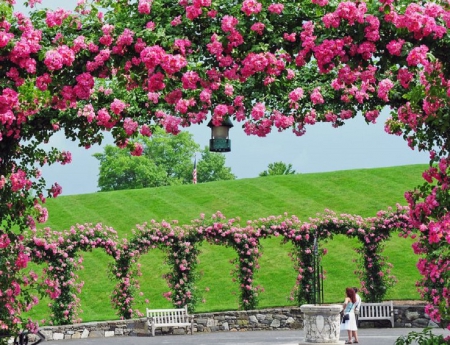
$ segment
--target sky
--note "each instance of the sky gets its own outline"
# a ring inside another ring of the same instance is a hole
[[[235,122],[234,127],[230,130],[231,152],[225,153],[226,164],[239,179],[257,177],[259,173],[267,169],[269,163],[281,161],[292,166],[297,173],[312,173],[356,169],[386,167],[416,164],[426,164],[430,161],[428,153],[411,150],[401,137],[390,135],[384,132],[384,122],[389,117],[387,109],[380,116],[376,124],[367,124],[361,115],[348,121],[343,127],[334,128],[328,123],[321,123],[307,127],[305,135],[298,137],[290,131],[274,132],[263,138],[248,136],[244,133],[240,123]],[[61,134],[57,134],[49,144],[72,152],[72,163],[67,165],[53,165],[42,169],[43,174],[49,185],[57,182],[63,187],[63,195],[93,193],[98,191],[97,185],[99,170],[98,160],[91,155],[97,152],[103,152],[102,146],[93,146],[88,150],[78,147],[76,142],[69,141]],[[202,148],[208,145],[212,132],[204,123],[185,129],[193,134],[193,138]],[[77,0],[42,0],[42,7],[73,9]],[[17,0],[16,10],[27,13],[27,9],[23,5],[25,0]],[[112,144],[112,140],[109,136],[102,145]]]

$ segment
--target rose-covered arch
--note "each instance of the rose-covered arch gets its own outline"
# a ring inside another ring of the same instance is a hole
[[[167,256],[167,263],[172,269],[165,276],[168,285],[172,292],[165,295],[177,307],[182,307],[186,305],[193,312],[197,297],[195,283],[197,276],[195,269],[197,265],[197,259],[202,238],[196,235],[196,229],[189,225],[178,225],[178,221],[169,222],[163,221],[159,223],[153,220],[141,225],[137,225],[132,238],[124,243],[121,249],[121,259],[117,261],[113,269],[113,274],[118,277],[124,283],[117,285],[113,295],[113,301],[122,317],[129,318],[135,315],[142,316],[141,311],[133,309],[134,294],[140,289],[139,282],[137,278],[140,274],[140,266],[138,262],[140,256],[155,248],[163,250]]]
[[[98,224],[77,224],[68,230],[62,231],[53,231],[49,228],[45,228],[42,232],[35,232],[30,239],[25,242],[32,261],[39,264],[46,264],[43,274],[43,291],[52,301],[50,305],[51,311],[51,323],[59,325],[69,324],[82,321],[78,315],[78,308],[80,304],[79,296],[84,283],[79,281],[76,273],[83,261],[79,253],[89,251],[96,248],[101,248],[115,260],[120,260],[117,232],[111,228]]]
[[[38,167],[47,164],[71,162],[71,154],[55,148],[46,151],[40,146],[59,131],[86,147],[101,141],[103,130],[111,131],[118,145],[138,155],[143,149],[131,140],[136,134],[151,135],[152,126],[160,126],[175,134],[183,127],[207,121],[209,113],[214,125],[230,116],[241,123],[248,134],[266,136],[273,127],[282,130],[289,128],[299,135],[304,134],[306,126],[319,122],[327,122],[336,127],[360,113],[369,122],[374,122],[383,108],[389,105],[392,118],[386,122],[386,132],[403,137],[411,148],[430,151],[430,169],[424,173],[425,184],[406,195],[410,210],[411,225],[422,232],[414,249],[426,259],[420,261],[422,293],[431,302],[427,308],[434,321],[448,321],[449,256],[445,249],[450,241],[448,222],[450,127],[447,114],[450,95],[450,70],[447,61],[450,9],[446,1],[424,2],[404,0],[350,1],[331,3],[327,0],[295,1],[280,0],[270,4],[253,0],[244,0],[239,2],[199,0],[174,2],[170,0],[118,0],[80,1],[75,12],[63,10],[36,12],[29,18],[21,14],[13,14],[13,0],[0,2],[0,173],[0,212],[2,261],[0,269],[11,274],[2,281],[1,290],[21,293],[17,286],[28,283],[20,277],[22,267],[13,267],[13,263],[26,261],[21,237],[16,234],[33,226],[34,221],[46,221],[45,209],[41,206],[47,196],[56,197],[62,189],[56,182],[48,190]],[[22,323],[16,313],[10,313],[20,304],[13,293],[1,302],[0,327],[15,331]],[[28,2],[32,7],[41,0],[33,0]]]
[[[410,224],[408,214],[409,208],[398,205],[396,210],[382,211],[378,212],[377,217],[363,218],[359,216],[344,214],[337,216],[334,212],[328,211],[319,218],[312,219],[310,224],[306,226],[318,231],[319,237],[324,240],[332,239],[334,235],[341,234],[350,237],[356,237],[360,243],[360,247],[354,249],[359,255],[357,268],[355,272],[359,277],[361,284],[361,292],[365,301],[370,302],[381,302],[386,294],[388,287],[395,283],[395,277],[389,274],[391,265],[382,254],[384,244],[391,236],[393,231],[399,231],[400,234],[410,234],[416,232]]]
[[[159,248],[167,253],[167,262],[172,269],[165,276],[171,292],[164,295],[178,308],[187,305],[190,311],[194,311],[196,305],[200,299],[195,284],[199,276],[196,270],[201,243],[207,241],[213,244],[232,247],[237,253],[236,268],[234,272],[239,285],[240,293],[240,307],[244,309],[254,309],[257,305],[256,293],[260,289],[252,284],[253,271],[257,265],[258,247],[259,243],[251,227],[242,228],[235,224],[235,219],[228,220],[219,212],[212,216],[210,220],[206,220],[203,215],[200,219],[193,220],[190,225],[178,225],[178,221],[160,223],[153,221],[137,226],[133,238],[126,242],[121,251],[121,260],[117,261],[114,270],[114,274],[127,281],[127,286],[122,286],[114,292],[114,296],[119,296],[121,300],[114,303],[120,307],[119,313],[124,317],[128,318],[135,314],[139,315],[139,311],[132,309],[133,295],[140,288],[136,277],[140,275],[137,261],[141,255],[154,248]]]

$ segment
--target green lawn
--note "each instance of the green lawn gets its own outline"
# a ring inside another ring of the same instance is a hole
[[[241,223],[262,217],[287,213],[295,215],[305,221],[328,208],[338,213],[358,214],[364,217],[375,216],[377,211],[386,209],[399,203],[405,205],[404,192],[422,183],[421,174],[427,165],[412,165],[387,168],[353,170],[321,173],[266,177],[200,184],[58,197],[47,201],[50,217],[47,226],[55,230],[65,230],[78,223],[102,223],[115,229],[121,237],[131,236],[131,231],[136,225],[151,220],[178,220],[180,224],[188,223],[202,213],[209,215],[219,211],[229,218],[240,217]],[[198,269],[203,274],[197,286],[206,301],[198,305],[197,312],[238,309],[237,284],[232,282],[229,272],[233,268],[229,261],[236,256],[231,249],[204,243]],[[280,238],[270,238],[262,241],[263,253],[260,262],[261,267],[256,276],[256,284],[262,285],[265,290],[260,296],[259,308],[294,305],[289,297],[296,275],[289,253],[290,246],[281,243]],[[108,300],[114,284],[106,278],[109,259],[101,250],[84,253],[84,270],[79,272],[80,279],[86,281],[81,296],[83,322],[117,318]],[[353,273],[355,267],[352,259],[357,256],[353,249],[356,244],[355,240],[338,235],[331,241],[320,244],[330,250],[322,260],[326,276],[324,284],[325,302],[341,302],[345,286],[359,285],[356,277]],[[399,280],[398,284],[388,292],[387,299],[399,299],[412,300],[420,298],[416,291],[415,282],[419,277],[415,265],[418,259],[411,250],[411,240],[406,240],[393,234],[392,239],[386,244],[385,253],[394,265],[393,273]],[[137,305],[141,310],[145,308],[144,298],[149,298],[151,309],[171,306],[161,294],[169,290],[161,276],[169,269],[164,263],[164,254],[158,250],[153,250],[141,257],[142,270],[141,285],[144,296],[138,298]],[[36,319],[49,318],[46,303],[42,304],[30,314]]]

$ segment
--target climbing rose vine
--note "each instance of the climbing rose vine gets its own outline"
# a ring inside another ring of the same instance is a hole
[[[2,328],[15,332],[22,322],[15,311],[28,307],[29,298],[17,303],[15,296],[22,296],[23,291],[33,279],[24,281],[21,272],[29,256],[20,234],[46,221],[48,215],[44,206],[46,198],[61,195],[62,187],[54,182],[48,187],[39,167],[56,163],[67,164],[71,162],[71,154],[57,148],[45,149],[41,146],[59,131],[85,148],[102,141],[104,131],[111,131],[117,145],[138,154],[141,150],[128,140],[139,133],[149,136],[156,125],[175,135],[185,127],[211,120],[216,125],[229,117],[241,123],[246,134],[265,136],[274,128],[279,131],[290,129],[297,135],[305,134],[307,126],[324,121],[337,128],[355,116],[363,116],[369,123],[374,122],[385,107],[389,105],[391,116],[384,127],[387,133],[402,136],[411,148],[430,151],[430,169],[424,173],[425,184],[406,194],[410,210],[410,225],[420,231],[414,250],[422,256],[417,267],[424,278],[420,283],[423,296],[430,302],[427,309],[432,319],[446,324],[449,319],[448,268],[448,236],[450,124],[447,117],[450,92],[449,66],[447,60],[450,13],[448,1],[423,2],[404,0],[353,1],[333,2],[327,0],[281,1],[269,4],[265,1],[150,0],[80,0],[74,10],[35,10],[29,17],[12,11],[14,0],[0,1],[0,229],[1,272],[8,272],[0,286]],[[27,3],[32,7],[42,1],[34,0]]]

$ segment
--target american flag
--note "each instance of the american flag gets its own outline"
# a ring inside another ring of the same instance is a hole
[[[192,171],[193,180],[193,184],[197,184],[197,164],[196,159],[195,157],[193,172]]]

